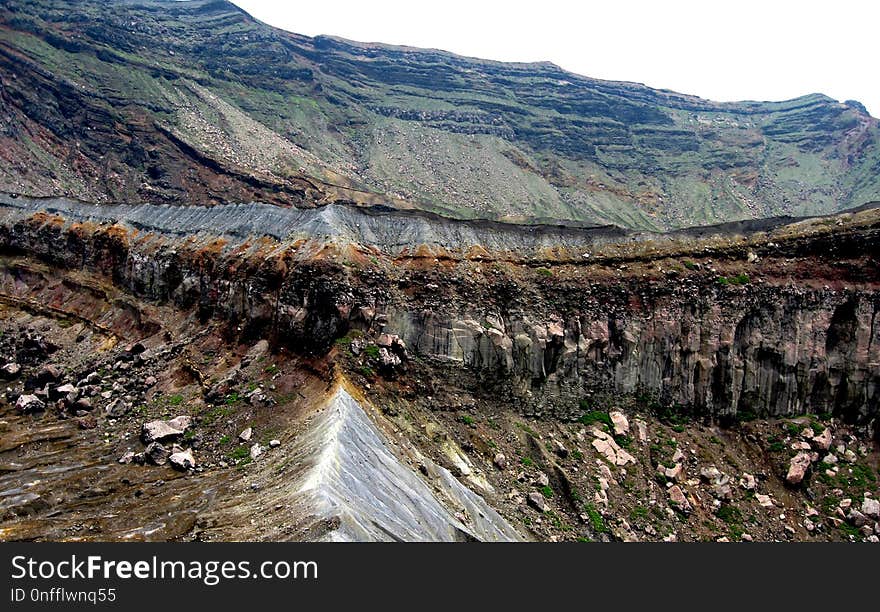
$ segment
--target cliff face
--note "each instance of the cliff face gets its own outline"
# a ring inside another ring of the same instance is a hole
[[[438,51],[361,44],[328,37],[308,38],[267,27],[228,2],[10,0],[0,10],[0,190],[40,196],[68,196],[98,202],[218,204],[251,200],[306,207],[336,202],[387,203],[460,217],[532,222],[560,220],[652,230],[786,214],[825,214],[871,201],[880,194],[878,124],[858,103],[840,103],[818,94],[778,103],[718,103],[629,83],[602,81],[574,75],[548,63],[508,64],[465,58]]]
[[[607,401],[614,392],[656,396],[662,404],[675,404],[724,421],[740,415],[788,416],[806,413],[832,413],[853,420],[865,420],[876,414],[880,381],[877,312],[879,294],[875,291],[805,291],[788,287],[721,290],[705,286],[689,292],[671,292],[665,295],[625,291],[610,295],[606,289],[584,293],[580,306],[569,312],[555,312],[541,317],[517,315],[478,317],[475,311],[454,316],[410,311],[391,313],[386,330],[401,335],[416,354],[452,363],[472,374],[481,386],[501,389],[525,414],[576,419],[582,411],[577,400],[594,395]]]
[[[342,338],[374,345],[381,334],[400,336],[403,346],[386,343],[371,365],[391,376],[415,377],[426,371],[474,394],[504,397],[523,414],[572,419],[583,413],[580,400],[606,401],[618,392],[654,398],[659,403],[722,420],[745,416],[831,413],[852,422],[867,423],[877,415],[880,378],[880,325],[878,319],[880,276],[874,259],[880,235],[876,208],[837,220],[822,219],[781,226],[767,233],[692,241],[687,252],[677,243],[654,240],[631,243],[627,252],[600,243],[588,261],[547,263],[498,259],[485,250],[420,256],[418,244],[379,248],[353,242],[339,243],[323,235],[284,241],[204,234],[180,239],[168,233],[140,231],[125,223],[110,225],[6,207],[0,242],[8,251],[23,252],[69,269],[85,268],[105,275],[137,297],[196,310],[203,320],[227,321],[231,337],[266,337],[299,353],[324,355]]]

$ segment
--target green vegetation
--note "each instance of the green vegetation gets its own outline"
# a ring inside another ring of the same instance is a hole
[[[270,364],[270,365],[263,369],[266,374],[272,375],[277,374],[278,370],[277,366],[274,364]]]
[[[521,464],[526,467],[532,467],[534,464],[533,460],[530,457],[526,456],[521,459]]]
[[[368,344],[364,349],[364,353],[369,357],[374,358],[378,358],[380,351],[379,347],[374,344]]]
[[[562,519],[559,515],[552,511],[546,511],[545,516],[551,523],[553,527],[559,530],[566,531],[570,529],[570,528]]]
[[[230,443],[231,439],[229,435],[224,435],[218,441],[220,445],[226,445]]]
[[[460,415],[459,420],[463,423],[468,426],[473,426],[475,423],[475,418],[469,415]]]
[[[549,269],[547,268],[541,267],[536,269],[536,273],[541,276],[548,277],[549,277],[553,276],[553,272]]]
[[[202,419],[203,425],[212,425],[217,421],[231,415],[233,411],[233,407],[226,405],[218,407],[212,409],[203,415]]]
[[[630,515],[631,520],[644,519],[648,517],[649,511],[647,507],[638,505],[631,510]]]
[[[589,426],[598,423],[606,425],[609,431],[612,429],[612,423],[608,413],[600,410],[590,410],[582,415],[578,420],[581,424]]]
[[[538,438],[539,434],[527,425],[521,422],[515,422],[515,425],[520,429],[530,436],[534,438]]]
[[[554,493],[551,487],[550,487],[546,485],[542,487],[541,487],[540,491],[544,497],[549,499],[553,497]]]
[[[744,273],[742,273],[734,277],[726,277],[722,276],[718,277],[717,282],[722,285],[732,285],[737,286],[749,284],[750,280],[749,276]]]
[[[772,436],[768,440],[768,450],[775,453],[784,452],[787,450],[787,447],[778,437]]]
[[[249,449],[245,446],[237,446],[234,450],[229,453],[229,458],[234,461],[239,461],[250,458]]]
[[[785,429],[788,433],[790,435],[795,437],[800,436],[803,431],[805,426],[801,424],[792,422],[785,423]]]
[[[745,407],[738,410],[736,416],[737,421],[741,423],[753,421],[757,419],[758,415],[750,408]]]
[[[607,533],[610,531],[606,525],[604,519],[594,505],[590,503],[586,503],[584,506],[585,513],[587,514],[588,518],[594,532],[598,534]]]
[[[697,267],[695,263],[694,262],[689,260],[685,260],[683,263],[684,267],[688,270],[693,270]]]
[[[183,396],[179,394],[175,394],[168,398],[168,404],[172,406],[177,406],[181,404],[184,400]]]

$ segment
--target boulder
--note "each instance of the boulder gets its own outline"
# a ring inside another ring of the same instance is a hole
[[[663,476],[668,479],[674,481],[680,481],[683,467],[681,463],[677,463],[671,468],[667,468],[664,466],[660,466],[663,468],[662,471]]]
[[[792,458],[790,464],[786,477],[786,481],[792,485],[796,485],[802,482],[811,464],[811,458],[809,453],[802,451]]]
[[[263,452],[263,447],[259,443],[255,443],[250,449],[249,455],[252,460],[256,460]]]
[[[21,396],[16,400],[15,407],[16,409],[23,413],[31,413],[44,411],[46,407],[45,403],[35,395],[26,394]]]
[[[190,448],[185,450],[173,453],[168,458],[168,462],[176,469],[183,471],[189,470],[195,468],[196,464]]]
[[[544,496],[539,492],[533,491],[528,494],[527,500],[529,505],[539,512],[543,513],[548,512],[550,508]]]
[[[880,520],[880,503],[877,499],[866,497],[862,503],[861,510],[862,514],[874,520]]]
[[[81,411],[87,412],[92,410],[93,407],[90,398],[79,398],[72,407],[74,409],[78,412]]]
[[[614,436],[627,435],[629,431],[629,423],[625,415],[618,411],[613,411],[608,414],[612,423]]]
[[[33,378],[39,387],[48,383],[58,382],[63,376],[63,370],[60,366],[52,364],[48,364],[41,367],[36,373]]]
[[[673,485],[668,491],[669,499],[670,503],[686,514],[692,512],[692,507],[681,487],[677,485]]]
[[[159,443],[154,441],[147,445],[144,452],[147,461],[155,465],[165,465],[171,453],[172,452]]]
[[[756,487],[756,481],[754,476],[748,473],[743,473],[739,483],[742,488],[748,491],[754,491]]]
[[[276,403],[275,399],[265,393],[262,388],[258,388],[247,395],[247,402],[254,407],[269,407],[275,405]]]
[[[0,375],[3,379],[8,380],[12,380],[16,378],[20,375],[21,371],[21,367],[19,363],[10,362],[12,363],[7,363],[0,368]]]
[[[380,348],[378,358],[381,366],[388,369],[392,369],[401,365],[401,360],[399,356],[384,348]]]
[[[853,507],[846,516],[847,521],[856,527],[861,527],[867,524],[868,520],[866,516],[861,512]]]
[[[820,451],[827,451],[830,449],[832,442],[832,433],[830,429],[826,427],[821,433],[814,436],[811,440],[813,447]]]
[[[120,397],[111,402],[106,406],[105,410],[108,416],[112,418],[119,418],[123,416],[127,412],[128,408],[124,401]]]
[[[760,506],[766,508],[770,508],[774,507],[774,503],[772,499],[769,495],[759,493],[755,495],[755,498],[758,502]]]
[[[553,450],[560,458],[564,459],[568,457],[569,453],[568,449],[565,446],[561,441],[554,439],[553,442]]]
[[[252,427],[248,427],[238,434],[238,437],[241,441],[246,442],[250,441],[251,437],[252,437],[253,431]]]
[[[625,450],[621,448],[611,436],[600,430],[594,428],[592,432],[595,437],[591,445],[613,465],[622,466],[632,463],[636,464],[636,459]]]
[[[713,466],[705,467],[700,469],[700,477],[706,482],[711,484],[720,481],[722,474],[717,468]]]
[[[642,420],[639,419],[635,421],[635,425],[637,433],[637,438],[640,443],[646,443],[648,440],[648,433],[647,424]]]
[[[191,417],[187,416],[179,416],[175,418],[167,421],[157,420],[146,423],[142,426],[141,438],[145,444],[157,441],[161,441],[178,438],[183,435],[185,431],[191,424]]]

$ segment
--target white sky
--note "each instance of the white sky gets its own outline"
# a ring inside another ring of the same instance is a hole
[[[839,100],[857,99],[876,115],[880,113],[880,80],[876,61],[880,55],[880,2],[843,0],[828,1],[730,0],[723,2],[680,0],[615,0],[567,2],[557,0],[490,2],[451,0],[432,2],[388,0],[334,1],[232,0],[255,17],[277,27],[307,35],[330,34],[361,41],[438,48],[469,56],[508,61],[551,61],[570,71],[597,78],[640,82],[656,88],[670,89],[719,101],[787,99],[818,91]]]

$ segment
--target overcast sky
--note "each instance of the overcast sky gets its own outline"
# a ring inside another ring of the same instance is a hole
[[[787,99],[818,91],[840,100],[857,99],[876,115],[880,114],[880,81],[876,59],[880,56],[880,4],[870,0],[801,1],[737,0],[718,3],[683,0],[572,2],[545,0],[534,2],[484,2],[457,0],[430,2],[384,0],[293,2],[282,0],[233,0],[263,22],[306,35],[331,34],[355,40],[437,48],[469,56],[508,61],[549,60],[572,72],[599,78],[632,81],[721,101]]]

